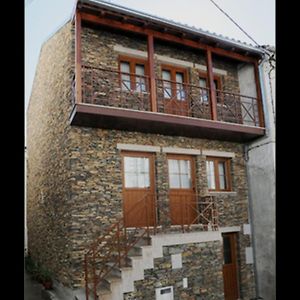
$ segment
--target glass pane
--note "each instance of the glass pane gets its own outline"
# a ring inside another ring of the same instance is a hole
[[[180,173],[183,174],[190,174],[190,161],[188,160],[179,160],[180,166]]]
[[[179,174],[169,174],[169,182],[170,188],[180,188],[180,179]]]
[[[145,74],[144,69],[144,65],[136,64],[135,69],[135,73],[138,75],[144,76]]]
[[[212,161],[206,161],[206,167],[207,175],[208,187],[209,189],[213,189],[217,188],[215,186],[215,181],[214,166],[214,162]]]
[[[125,173],[125,187],[130,188],[137,187],[138,185],[138,179],[137,174],[133,173]]]
[[[167,80],[170,81],[171,79],[171,75],[170,71],[163,70],[162,72],[162,76],[163,80]]]
[[[181,174],[180,176],[181,182],[181,188],[191,188],[191,183],[190,176],[189,176],[185,174]]]
[[[124,157],[124,163],[125,183],[125,187],[135,187],[142,188],[149,187],[150,185],[149,164],[149,160],[148,158],[138,157]]]
[[[206,102],[207,104],[208,100],[208,90],[206,90],[207,86],[207,82],[205,78],[201,78],[199,79],[200,91],[200,99],[202,102]]]
[[[135,173],[137,166],[136,167],[137,161],[135,157],[124,157],[124,169],[125,173]]]
[[[205,88],[207,88],[207,83],[206,79],[202,78],[201,79],[200,77],[199,82],[200,87]]]
[[[220,162],[218,163],[219,179],[220,185],[220,189],[226,189],[225,174],[225,164],[224,162]]]
[[[183,77],[184,79],[183,73],[176,72],[176,82],[179,83],[183,83]]]
[[[162,75],[163,80],[169,80],[167,81],[163,81],[164,93],[164,98],[170,99],[172,95],[171,92],[172,94],[171,87],[171,82],[169,82],[171,79],[171,73],[168,71],[163,70]]]
[[[145,72],[144,65],[139,65],[138,63],[135,67],[135,72],[137,76],[136,77],[136,90],[139,92],[146,92],[145,76],[144,78]]]
[[[183,83],[183,73],[176,73],[176,82],[177,82],[176,86],[176,90],[177,100],[185,101],[183,100],[185,100],[185,96],[184,87],[182,83]]]
[[[168,159],[168,162],[169,174],[175,174],[173,173],[179,174],[179,164],[178,160]]]
[[[126,73],[130,73],[130,64],[127,62],[121,62],[120,66],[121,74],[121,82],[122,82],[121,86],[122,90],[130,90],[130,75],[128,74],[123,74]]]

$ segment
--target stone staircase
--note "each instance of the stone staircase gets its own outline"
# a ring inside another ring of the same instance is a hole
[[[180,233],[160,234],[150,236],[151,242],[149,246],[147,239],[140,239],[138,243],[129,251],[127,260],[128,266],[117,267],[112,263],[107,263],[111,268],[110,272],[102,280],[97,287],[97,292],[98,298],[94,299],[93,292],[90,293],[88,300],[124,300],[124,293],[134,292],[134,282],[140,280],[144,280],[144,270],[154,268],[154,259],[156,258],[163,257],[163,246],[175,245],[189,243],[197,243],[218,240],[222,239],[220,231],[209,231],[201,232]],[[83,291],[79,296],[79,294],[74,298],[77,300],[86,300],[85,292]]]

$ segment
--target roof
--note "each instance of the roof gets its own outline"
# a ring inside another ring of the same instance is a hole
[[[177,22],[173,21],[175,20],[166,19],[153,15],[129,8],[110,2],[102,0],[78,0],[78,3],[95,5],[95,6],[131,16],[141,18],[147,21],[158,24],[164,26],[171,27],[178,30],[204,38],[206,38],[212,41],[219,43],[220,46],[230,47],[234,47],[238,49],[245,50],[253,54],[260,55],[264,55],[264,50],[250,44],[224,36],[220,34],[214,33],[198,28]]]

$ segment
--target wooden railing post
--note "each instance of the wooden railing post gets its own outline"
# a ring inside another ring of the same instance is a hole
[[[147,37],[147,41],[148,59],[148,63],[150,86],[150,90],[151,108],[152,112],[157,112],[157,108],[156,89],[155,73],[154,64],[154,43],[153,34],[148,34]]]
[[[77,9],[76,11],[75,18],[75,95],[76,103],[81,103],[82,101],[82,82],[81,55],[81,17],[80,13]]]
[[[210,92],[210,98],[211,112],[211,116],[212,120],[217,120],[217,107],[216,92],[214,82],[213,72],[212,55],[211,50],[207,50],[206,54],[207,66],[207,74]]]

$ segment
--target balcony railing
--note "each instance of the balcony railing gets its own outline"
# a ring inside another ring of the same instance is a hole
[[[146,76],[112,70],[104,68],[99,68],[88,66],[82,66],[82,102],[90,104],[122,108],[140,111],[151,111],[150,82],[150,78]],[[177,82],[160,79],[156,79],[156,91],[157,111],[161,113],[211,120],[212,119],[211,108],[210,89],[191,84]],[[257,98],[224,91],[216,90],[217,108],[217,121],[254,126],[260,126],[260,122],[258,112],[258,103]]]

